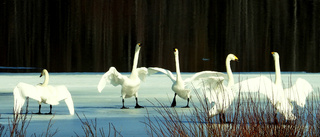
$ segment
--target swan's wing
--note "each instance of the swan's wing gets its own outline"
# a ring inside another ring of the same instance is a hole
[[[14,88],[13,92],[14,100],[14,113],[20,113],[21,109],[24,104],[25,101],[27,97],[34,99],[40,102],[41,100],[40,94],[35,86],[24,83],[20,83]]]
[[[212,90],[217,91],[220,87],[221,89],[223,84],[224,78],[225,77],[210,77],[206,78],[200,78],[202,83],[198,84],[207,90]]]
[[[227,75],[223,73],[214,71],[203,71],[199,72],[195,74],[190,78],[188,78],[184,81],[186,82],[193,81],[205,78],[214,77],[222,77],[224,79],[228,79]],[[213,80],[215,79],[210,79]]]
[[[148,69],[144,67],[139,67],[141,68],[137,68],[138,75],[140,79],[140,80],[144,82],[146,77],[148,73]]]
[[[159,72],[166,74],[171,80],[173,82],[177,81],[176,80],[176,77],[173,76],[172,72],[166,69],[155,67],[149,67],[148,69],[148,73],[149,75]]]
[[[65,102],[69,110],[70,115],[74,115],[74,106],[73,101],[71,96],[67,98],[66,97]]]
[[[213,85],[211,84],[218,84],[215,82],[222,82],[225,79],[227,79],[227,76],[224,74],[220,72],[212,71],[202,71],[195,74],[191,77],[184,80],[185,83],[188,88],[191,86],[192,83],[193,88],[197,89],[202,87],[204,82],[205,83],[207,84],[210,83],[212,87]],[[222,81],[220,81],[221,79]],[[212,78],[209,78],[210,77]]]
[[[219,90],[223,90],[223,84],[224,78],[222,77],[208,77],[206,78],[200,78],[200,80],[196,81],[191,81],[193,82],[188,81],[186,84],[187,88],[188,87],[192,84],[189,83],[192,83],[193,88],[196,90],[201,90],[203,93],[205,98],[210,102],[215,102],[217,94],[221,91]]]
[[[41,100],[41,95],[42,93],[38,91],[38,87],[37,89],[36,86],[24,83],[19,83],[16,87],[18,88],[19,92],[18,94],[24,98],[28,97],[38,101],[40,102]]]
[[[62,86],[57,86],[55,87],[58,93],[58,97],[57,99],[58,101],[63,100],[65,100],[65,102],[69,110],[70,115],[74,115],[74,106],[73,101],[71,95],[69,91],[65,86],[61,85]]]
[[[276,87],[274,83],[268,78],[264,76],[260,76],[260,77],[251,78],[240,82],[235,84],[231,87],[233,92],[235,93],[244,92],[258,92],[268,96],[273,96],[272,94]]]
[[[209,112],[210,115],[215,115],[219,113],[223,112],[232,104],[234,97],[234,96],[230,88],[226,87],[223,83],[224,79],[223,77],[210,77],[208,78],[204,78],[203,83],[205,92],[204,90],[204,93],[205,97],[209,103],[210,103],[214,102],[215,104],[211,110]]]
[[[111,84],[114,86],[121,85],[124,81],[124,77],[126,77],[122,75],[116,70],[117,69],[113,67],[109,67],[111,68],[104,74],[100,80],[98,85],[97,87],[99,92],[101,92],[105,86],[107,82]]]
[[[70,93],[67,88],[63,85],[53,86],[49,85],[44,87],[38,87],[41,88],[41,92],[46,92],[46,97],[47,95],[46,101],[45,103],[53,105],[58,105],[60,100],[65,100],[65,102],[68,108],[71,115],[75,114],[74,113],[74,106],[72,98]]]
[[[13,91],[14,99],[14,113],[16,114],[20,113],[22,106],[23,106],[26,99],[24,96],[23,98],[18,87],[15,87]]]
[[[304,79],[300,78],[298,78],[293,86],[289,88],[285,89],[284,90],[284,91],[287,96],[290,102],[291,101],[296,101],[298,106],[304,107],[306,98],[307,97],[309,93],[313,91],[313,89],[309,82]]]

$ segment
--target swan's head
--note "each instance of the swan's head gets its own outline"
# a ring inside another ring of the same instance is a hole
[[[177,48],[173,48],[174,54],[174,55],[178,55],[178,53],[179,53]]]
[[[141,43],[137,43],[135,51],[137,51],[135,52],[139,51],[142,45]]]
[[[276,52],[271,52],[272,56],[273,54],[274,59],[279,59],[279,54]]]
[[[227,60],[238,61],[239,60],[238,57],[233,54],[229,54],[227,57]]]
[[[40,76],[41,77],[44,75],[48,74],[48,71],[45,69],[43,69]]]

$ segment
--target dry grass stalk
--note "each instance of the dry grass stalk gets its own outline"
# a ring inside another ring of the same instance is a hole
[[[218,115],[211,118],[209,115],[209,111],[212,107],[212,105],[206,101],[198,94],[196,94],[200,105],[197,106],[193,101],[191,102],[193,107],[188,113],[178,113],[175,108],[170,108],[161,103],[157,100],[157,105],[149,101],[154,106],[154,110],[161,116],[155,116],[151,117],[148,112],[146,117],[146,121],[142,122],[147,126],[147,134],[151,136],[319,136],[319,129],[320,121],[313,112],[315,111],[313,106],[318,105],[313,103],[320,101],[312,95],[312,100],[307,100],[306,108],[299,108],[296,104],[295,107],[294,113],[297,117],[297,120],[293,121],[286,121],[282,115],[277,113],[272,104],[268,101],[261,99],[260,95],[255,96],[250,94],[246,97],[239,94],[238,98],[228,110],[232,109],[225,114],[227,123],[220,123],[220,118]],[[320,117],[320,111],[318,111],[318,117]],[[263,104],[260,102],[266,102]]]
[[[17,114],[13,113],[13,118],[10,120],[8,117],[8,125],[6,128],[4,125],[0,125],[0,136],[20,137],[24,137],[27,136],[27,130],[31,122],[32,116],[31,114],[29,119],[28,116],[29,99],[27,99],[27,102],[26,109],[25,113],[19,113]],[[49,120],[48,125],[46,131],[39,135],[35,134],[37,133],[32,134],[32,136],[51,137],[55,135],[58,131],[58,129],[57,129],[53,132],[51,132],[51,131],[53,124],[52,119],[53,121],[54,116]]]
[[[86,137],[90,136],[91,137],[106,137],[105,130],[102,128],[97,129],[97,121],[96,117],[94,120],[88,120],[84,113],[83,115],[84,119],[80,117],[78,113],[76,113],[76,114],[80,121],[82,125],[81,126],[81,127],[83,130]],[[112,136],[122,136],[120,132],[116,130],[115,126],[111,123],[109,123],[108,137]],[[76,136],[80,137],[79,136],[76,132]],[[112,132],[113,130],[113,135],[112,134],[111,130]],[[98,133],[99,131],[99,135]]]

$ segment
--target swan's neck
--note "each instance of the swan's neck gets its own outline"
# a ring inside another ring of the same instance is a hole
[[[276,58],[274,59],[275,63],[275,84],[278,85],[282,85],[281,74],[280,65],[279,58]]]
[[[179,56],[177,53],[175,56],[176,72],[177,77],[176,81],[178,81],[182,80],[180,72],[179,58]]]
[[[49,75],[47,71],[44,71],[44,75],[43,73],[44,77],[44,81],[41,85],[43,86],[47,86],[49,82]]]
[[[136,71],[139,57],[139,54],[140,50],[137,50],[135,53],[133,63],[132,72],[130,77],[132,78],[133,76],[137,76],[138,75]]]
[[[226,59],[226,63],[225,61],[226,65],[227,73],[229,81],[228,82],[228,87],[230,87],[234,85],[234,80],[232,72],[230,65],[230,61],[232,61],[230,59]]]

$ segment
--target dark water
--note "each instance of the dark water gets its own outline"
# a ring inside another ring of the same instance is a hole
[[[320,0],[251,0],[228,0],[224,1],[218,0],[202,0],[198,1],[170,0],[153,1],[143,0],[92,1],[88,0],[58,0],[54,1],[44,0],[30,0],[26,1],[14,0],[0,0],[0,66],[18,67],[33,67],[46,68],[52,72],[89,72],[106,71],[110,66],[114,66],[120,71],[131,71],[135,43],[139,42],[143,43],[138,66],[157,66],[174,70],[174,62],[172,48],[177,47],[180,52],[180,64],[182,72],[189,72],[207,70],[225,71],[224,61],[228,53],[233,53],[239,57],[240,62],[232,63],[233,71],[273,71],[273,61],[270,51],[278,51],[281,57],[281,67],[283,71],[298,71],[319,72],[320,34]],[[0,71],[17,72],[30,71],[32,70],[18,70],[4,69]]]

